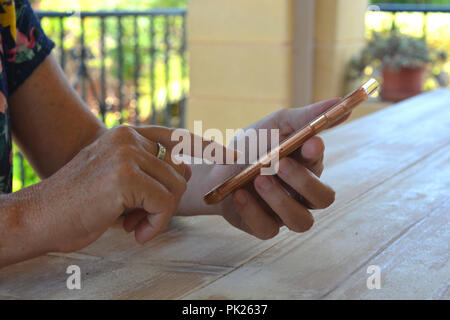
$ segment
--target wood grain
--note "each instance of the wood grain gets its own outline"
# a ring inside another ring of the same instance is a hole
[[[93,299],[174,299],[181,295],[189,293],[193,289],[227,271],[219,268],[205,268],[192,270],[191,266],[160,267],[147,264],[133,263],[119,263],[102,260],[94,262],[87,260],[75,260],[62,257],[51,257],[47,256],[2,269],[0,281],[0,295],[3,295],[28,299]],[[82,271],[81,280],[82,290],[68,290],[66,284],[68,276],[65,271],[69,265],[78,265]]]
[[[158,262],[162,261],[197,264],[202,265],[213,265],[225,267],[234,267],[240,265],[255,255],[271,246],[285,236],[286,232],[279,235],[279,238],[264,242],[233,228],[222,217],[208,216],[202,217],[174,218],[167,231],[150,243],[143,246],[136,244],[133,234],[127,235],[119,225],[112,228],[98,241],[80,252],[84,254],[102,257],[111,261],[148,262]]]
[[[389,247],[366,263],[368,265],[378,265],[381,270],[381,290],[368,290],[364,282],[359,280],[367,277],[366,269],[362,268],[356,272],[343,283],[324,297],[330,299],[395,299],[399,298],[404,299],[450,299],[450,281],[449,248],[450,230],[449,226],[450,220],[448,210],[450,203],[448,199],[445,203],[431,211],[429,215],[413,226],[397,239]]]
[[[219,295],[241,299],[267,299],[271,298],[282,299],[318,299],[325,298],[357,271],[366,270],[374,258],[389,248],[409,231],[432,213],[447,215],[449,202],[448,191],[450,187],[450,165],[450,149],[450,145],[422,163],[414,166],[403,172],[388,182],[373,189],[359,199],[334,212],[331,217],[320,222],[312,232],[304,235],[292,235],[243,266],[199,291],[185,297],[187,299],[205,299]],[[425,254],[421,257],[428,257],[431,264],[448,258],[448,241],[436,248],[442,254],[443,246],[447,248],[445,256]],[[395,287],[385,287],[380,293],[397,298],[410,298]],[[352,284],[357,284],[361,288],[366,285],[367,274],[359,272],[352,280]],[[410,269],[423,268],[421,264],[412,264],[407,250],[399,260],[410,259]],[[440,270],[437,279],[448,281],[448,274]],[[448,240],[448,223],[443,225],[438,219],[438,227],[447,229]],[[428,270],[427,276],[433,277],[433,270]],[[422,164],[429,169],[424,171]]]

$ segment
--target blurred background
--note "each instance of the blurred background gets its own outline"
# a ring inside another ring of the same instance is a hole
[[[47,34],[56,44],[55,54],[71,82],[93,111],[109,127],[124,123],[139,125],[155,124],[192,129],[194,120],[203,120],[204,128],[235,129],[242,127],[282,107],[300,106],[324,99],[343,95],[369,77],[375,77],[383,83],[381,94],[360,107],[352,116],[352,120],[374,112],[422,92],[449,86],[450,61],[446,58],[450,55],[450,0],[394,0],[390,1],[348,0],[118,0],[77,1],[34,0],[32,4]],[[15,147],[13,191],[40,181]]]

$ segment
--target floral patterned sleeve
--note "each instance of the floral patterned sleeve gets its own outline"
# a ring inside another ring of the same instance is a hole
[[[15,21],[11,21],[10,32],[10,37],[3,38],[3,47],[5,51],[5,68],[7,79],[8,95],[12,94],[33,72],[45,59],[50,53],[55,45],[45,34],[41,27],[39,20],[36,16],[28,0],[4,1],[5,2],[13,2],[15,5]]]
[[[8,102],[8,98],[33,72],[46,58],[54,47],[54,43],[47,38],[40,25],[40,23],[33,11],[28,0],[0,0],[0,194],[6,194],[12,192],[12,170],[13,160],[10,117]]]

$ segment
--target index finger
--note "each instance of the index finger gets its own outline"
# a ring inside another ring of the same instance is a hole
[[[201,159],[205,159],[217,164],[225,164],[236,161],[240,155],[238,151],[223,145],[215,141],[206,139],[189,131],[186,129],[173,129],[159,126],[157,127],[146,127],[134,128],[137,132],[146,138],[152,141],[161,143],[165,148],[172,150],[171,158],[174,163],[180,163],[174,156],[183,155]]]

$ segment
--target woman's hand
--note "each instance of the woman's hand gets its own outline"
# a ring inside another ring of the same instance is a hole
[[[323,163],[325,146],[321,138],[315,136],[288,158],[280,159],[278,176],[258,176],[253,183],[242,189],[237,191],[230,197],[221,203],[221,210],[224,218],[234,226],[243,230],[261,239],[269,239],[274,237],[278,234],[280,227],[286,226],[291,230],[297,232],[304,232],[310,229],[315,221],[309,210],[328,208],[334,202],[335,194],[333,189],[319,180],[324,168]],[[280,140],[284,139],[307,124],[312,120],[335,104],[338,100],[334,99],[303,108],[281,110],[255,124],[250,128],[257,129],[280,129]],[[211,173],[212,185],[230,175],[232,168],[215,167]],[[340,123],[346,120],[342,119]]]
[[[232,175],[242,170],[242,166],[198,166],[192,167],[192,177],[188,185],[188,189],[183,198],[180,207],[179,215],[217,214],[222,216],[232,225],[261,239],[269,239],[277,235],[281,226],[286,226],[295,232],[303,232],[312,227],[314,220],[309,210],[326,208],[333,203],[335,193],[332,188],[323,183],[319,179],[324,169],[323,162],[325,145],[320,137],[314,137],[305,143],[302,147],[288,158],[280,160],[280,170],[277,176],[260,176],[245,188],[238,190],[219,204],[212,206],[205,205],[203,201],[203,195]],[[249,129],[280,129],[280,141],[304,126],[335,104],[339,99],[334,99],[306,107],[280,110],[252,125]],[[346,120],[342,119],[340,123]]]
[[[83,150],[71,161],[54,175],[40,183],[38,188],[40,207],[44,209],[42,215],[50,223],[44,227],[53,240],[55,246],[52,250],[65,252],[77,250],[86,246],[101,236],[113,222],[126,211],[132,216],[138,214],[145,218],[134,225],[136,240],[142,244],[149,241],[162,232],[177,209],[181,198],[186,190],[191,174],[190,168],[182,163],[177,165],[172,160],[171,150],[179,142],[170,140],[174,130],[162,127],[151,127],[135,128],[120,126],[109,131]],[[200,142],[203,149],[214,142],[204,140],[200,137],[189,133],[192,143]],[[157,158],[158,146],[157,141],[168,149],[164,161]],[[225,156],[227,150],[223,146]]]
[[[136,230],[136,240],[141,243],[148,241],[162,231],[176,210],[182,195],[185,191],[190,174],[185,165],[176,165],[170,162],[170,149],[166,156],[167,161],[162,161],[157,158],[158,147],[156,141],[168,146],[171,130],[164,128],[154,128],[153,133],[154,141],[146,138],[131,127],[121,126],[107,132],[92,144],[85,148],[71,161],[54,175],[38,184],[35,189],[38,196],[42,219],[47,221],[44,232],[50,237],[54,246],[52,250],[65,252],[77,250],[86,246],[95,240],[106,231],[109,226],[127,210],[136,209],[144,211],[147,218],[146,223],[141,223]]]

